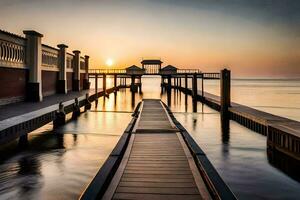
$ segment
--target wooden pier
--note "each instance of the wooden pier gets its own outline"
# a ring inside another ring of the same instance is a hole
[[[267,136],[267,146],[269,150],[278,151],[292,158],[297,160],[299,163],[300,159],[300,122],[282,117],[278,116],[265,112],[243,105],[234,102],[230,102],[230,89],[227,95],[227,114],[225,113],[227,120],[233,120],[246,127],[254,131]],[[216,110],[221,112],[221,117],[225,115],[222,112],[222,97],[205,92],[203,90],[197,91],[197,89],[190,89],[186,87],[178,86],[180,85],[176,84],[171,86],[171,88],[177,89],[187,94],[192,96],[194,101],[199,101],[207,105]],[[168,88],[167,84],[164,84],[163,87]],[[222,123],[226,120],[222,118]],[[223,89],[221,85],[221,90]]]
[[[170,115],[164,104],[159,100],[143,100],[139,110],[134,115],[139,117],[132,122],[127,130],[130,132],[125,132],[114,150],[98,173],[82,195],[80,199],[152,199],[150,200],[163,199],[235,199],[234,195],[222,180],[208,160],[203,152],[187,133],[185,129],[181,126],[177,126],[173,121],[174,117]],[[201,156],[200,160],[196,156]]]

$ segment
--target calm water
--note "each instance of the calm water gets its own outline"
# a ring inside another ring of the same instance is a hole
[[[104,162],[126,127],[131,118],[131,112],[141,98],[160,98],[167,103],[167,96],[160,94],[160,78],[143,78],[143,95],[135,94],[134,102],[128,90],[121,90],[116,97],[112,94],[105,101],[101,97],[97,108],[93,105],[92,110],[83,114],[75,121],[71,121],[61,128],[54,130],[51,123],[31,133],[28,148],[20,151],[15,150],[15,142],[0,150],[1,158],[6,157],[0,164],[0,199],[77,199],[87,185]],[[297,177],[284,168],[271,164],[266,151],[266,138],[241,126],[234,122],[230,122],[230,138],[225,137],[221,134],[219,113],[198,103],[198,113],[192,113],[191,99],[178,92],[172,92],[170,106],[176,117],[187,129],[206,153],[213,164],[226,182],[240,199],[299,199],[300,193],[300,183],[296,181]],[[233,101],[244,104],[263,110],[288,117],[300,121],[300,81],[252,80],[254,81],[233,80]],[[207,81],[204,87],[211,93],[218,94],[220,86],[214,81]]]

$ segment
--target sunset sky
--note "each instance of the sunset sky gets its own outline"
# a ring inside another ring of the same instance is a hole
[[[22,31],[26,29],[32,29],[44,34],[43,43],[53,46],[63,42],[69,46],[69,51],[77,49],[91,57],[91,68],[104,67],[108,59],[113,60],[113,67],[119,68],[139,63],[143,57],[160,57],[165,64],[170,64],[182,68],[199,68],[204,71],[216,71],[225,66],[229,67],[234,75],[247,77],[254,76],[264,77],[269,76],[300,77],[300,1],[296,0],[196,0],[128,0],[43,0],[0,0],[0,29],[22,35]]]

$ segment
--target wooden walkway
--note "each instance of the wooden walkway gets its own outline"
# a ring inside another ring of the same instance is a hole
[[[159,100],[144,100],[141,109],[141,113],[134,128],[132,136],[120,165],[102,199],[149,199],[153,200],[160,199],[183,199],[187,200],[192,199],[211,199],[208,190],[205,185],[194,162],[193,158],[188,149],[181,135],[173,123]]]

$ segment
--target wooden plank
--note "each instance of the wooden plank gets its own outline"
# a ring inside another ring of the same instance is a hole
[[[143,194],[125,193],[117,193],[114,195],[114,199],[124,199],[141,200],[201,200],[201,196],[199,195],[170,195],[152,194]]]
[[[190,171],[190,168],[188,167],[177,167],[179,166],[172,167],[168,166],[170,167],[164,167],[160,166],[156,167],[150,166],[152,167],[146,166],[127,166],[126,169],[129,170],[133,170],[150,171],[167,171],[165,170],[172,171],[176,171],[180,170],[185,171]]]
[[[193,183],[193,178],[188,178],[174,179],[158,177],[140,177],[122,177],[122,181],[127,182],[152,182],[161,183],[159,182],[168,183]]]
[[[145,187],[125,187],[119,186],[116,191],[116,193],[131,193],[150,194],[189,194],[199,194],[197,187],[181,188],[170,188],[172,187],[167,188],[163,187],[159,188]]]
[[[174,188],[181,187],[188,188],[192,187],[196,187],[196,186],[192,181],[186,182],[167,182],[149,182],[133,181],[125,182],[121,181],[119,184],[119,186],[124,187],[157,187],[161,188],[162,187],[169,187]]]
[[[126,171],[125,169],[124,174],[151,174],[155,175],[164,174],[176,175],[183,174],[191,174],[191,171],[189,170],[171,170],[173,171],[165,170],[160,169],[162,170],[131,170],[126,168]]]
[[[193,175],[191,174],[135,174],[132,173],[128,174],[123,174],[122,178],[136,178],[140,177],[141,178],[160,178],[158,177],[164,178],[175,179],[179,179],[184,178],[182,179],[189,178],[193,178]]]
[[[178,131],[174,124],[172,124],[165,110],[159,101],[145,101],[142,105],[142,111],[134,129],[135,132],[130,154],[127,161],[126,166],[123,170],[122,176],[114,192],[110,192],[113,196],[114,199],[175,199],[201,199],[200,193],[197,185],[186,154],[178,137],[176,134]]]

